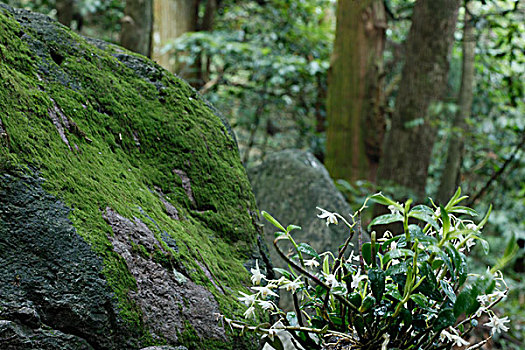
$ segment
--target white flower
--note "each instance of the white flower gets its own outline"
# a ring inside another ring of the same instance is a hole
[[[478,231],[478,229],[477,225],[473,223],[470,223],[466,225],[466,229],[476,231]]]
[[[496,332],[501,333],[501,331],[506,332],[507,332],[509,328],[503,324],[511,321],[507,318],[509,317],[499,318],[499,317],[495,315],[491,315],[490,318],[490,322],[484,324],[485,326],[489,326],[492,327],[492,334],[495,334]]]
[[[323,272],[323,274],[326,280],[326,284],[332,288],[336,287],[340,284],[339,283],[337,280],[335,275],[333,274],[327,274]]]
[[[393,237],[392,233],[390,231],[386,231],[381,238],[377,239],[378,242],[385,242],[389,239]]]
[[[477,296],[477,301],[482,305],[486,305],[486,304],[488,301],[488,295],[481,295]]]
[[[264,310],[267,311],[271,311],[275,309],[275,305],[273,302],[269,301],[262,300],[258,300],[257,302],[260,307]]]
[[[394,250],[397,249],[397,243],[396,241],[392,241],[390,246],[390,250]]]
[[[338,223],[337,217],[336,217],[335,213],[330,212],[318,207],[315,207],[319,210],[321,210],[321,214],[317,214],[318,218],[325,219],[326,219],[326,225],[329,226],[329,224],[333,224],[337,225]]]
[[[480,306],[474,315],[477,317],[479,317],[484,313],[488,312],[488,309],[484,306]]]
[[[450,341],[454,342],[456,346],[465,346],[470,344],[470,343],[462,339],[461,337],[450,333],[445,330],[444,329],[441,333],[440,338],[443,343],[446,337],[448,341]]]
[[[246,294],[242,292],[238,292],[244,296],[237,299],[242,302],[247,306],[249,306],[253,304],[253,303],[256,299],[256,295],[254,294]]]
[[[353,277],[353,279],[351,283],[351,288],[354,289],[358,288],[360,282],[368,278],[367,275],[361,275],[360,267],[357,272]]]
[[[390,210],[392,215],[396,215],[401,213],[400,212],[398,208],[394,205],[389,205],[388,208]],[[398,202],[397,204],[399,204]]]
[[[275,335],[277,335],[277,330],[272,328],[271,327],[268,331],[268,337],[272,342],[274,339]]]
[[[264,279],[267,277],[263,274],[262,274],[259,268],[258,264],[258,260],[256,260],[256,265],[254,270],[252,267],[251,271],[252,275],[251,280],[254,285],[259,285],[262,279]]]
[[[306,267],[315,267],[319,266],[319,262],[314,258],[313,258],[309,260],[305,260],[304,263]]]
[[[471,239],[473,238],[469,239],[466,242],[467,251],[470,251],[470,248],[476,244],[476,243],[475,239]]]
[[[440,217],[441,215],[441,211],[439,207],[435,210],[435,213],[434,213],[436,217]]]
[[[346,263],[350,263],[349,264],[353,261],[352,260],[357,262],[360,259],[358,255],[354,255],[354,251],[352,251],[351,250],[350,255],[346,261]]]
[[[494,291],[496,292],[490,294],[484,295],[480,295],[477,297],[477,301],[482,305],[486,305],[501,298],[503,300],[505,299],[507,295],[504,291]]]
[[[381,350],[388,350],[388,347],[387,347],[390,341],[390,338],[388,333],[385,333],[383,336],[384,340],[381,346]]]
[[[276,296],[278,296],[278,294],[277,294],[270,289],[277,287],[274,285],[270,284],[266,286],[252,287],[250,288],[260,293],[263,298],[269,295]]]
[[[255,317],[255,308],[252,306],[251,306],[244,312],[243,316],[246,318],[249,318],[251,316]]]
[[[284,288],[288,291],[290,291],[293,293],[295,293],[296,289],[302,286],[303,282],[300,281],[300,277],[299,277],[293,281],[287,280],[285,280],[283,285],[279,288]]]

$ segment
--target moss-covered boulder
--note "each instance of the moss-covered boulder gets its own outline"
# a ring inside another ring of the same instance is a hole
[[[83,38],[47,17],[0,5],[0,349],[136,349],[156,345],[182,346],[191,349],[244,349],[252,346],[229,336],[217,324],[214,313],[238,315],[245,311],[236,299],[236,290],[249,283],[248,266],[267,261],[261,252],[255,220],[255,201],[244,170],[241,165],[235,141],[225,122],[192,88],[151,61],[110,44]]]

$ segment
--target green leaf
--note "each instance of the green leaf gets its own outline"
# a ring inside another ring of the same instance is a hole
[[[425,261],[419,265],[419,275],[425,278],[418,287],[416,291],[421,293],[435,300],[440,300],[441,296],[438,290],[436,277],[429,263]]]
[[[275,232],[275,238],[279,238],[279,240],[282,239],[288,239],[288,234],[287,236],[286,232],[278,231],[279,232]]]
[[[413,208],[410,212],[408,216],[420,220],[429,224],[437,231],[439,231],[439,226],[437,222],[434,218],[434,214],[431,210],[430,213],[426,210],[414,210],[417,208],[422,206],[418,206]]]
[[[372,293],[376,299],[380,301],[382,298],[383,294],[385,290],[385,272],[382,270],[378,268],[373,268],[368,271],[368,276]]]
[[[504,253],[504,257],[513,257],[516,253],[517,248],[519,249],[518,244],[517,246],[517,241],[515,233],[513,232],[510,237],[505,250]]]
[[[501,270],[515,257],[519,250],[519,246],[517,243],[516,236],[514,232],[513,232],[509,238],[503,256],[497,259],[497,264],[493,266],[492,271]]]
[[[458,268],[458,283],[459,283],[458,287],[461,287],[467,279],[469,270],[466,255],[460,252],[459,253],[461,260],[461,262]]]
[[[293,225],[288,225],[286,229],[287,232],[290,232],[294,230],[301,230],[303,229],[299,226]]]
[[[441,280],[440,283],[442,289],[450,300],[451,300],[452,303],[455,303],[456,299],[456,294],[455,294],[453,289],[450,285],[448,281],[444,280]]]
[[[369,242],[362,244],[362,254],[363,258],[368,265],[371,265],[372,260],[371,255],[371,243]]]
[[[376,300],[374,296],[370,295],[367,295],[363,300],[361,307],[358,309],[362,312],[365,312],[371,308],[372,306],[376,304]]]
[[[272,341],[267,335],[265,338],[266,343],[270,346],[274,348],[276,350],[285,350],[285,348],[279,336],[274,336]]]
[[[409,212],[410,206],[411,205],[413,201],[412,199],[408,199],[405,203],[404,207],[404,211],[402,212],[406,213]]]
[[[478,288],[471,286],[466,286],[463,290],[457,297],[454,306],[454,315],[457,319],[460,315],[464,314],[468,316],[476,312],[480,305],[476,298],[481,294]]]
[[[394,265],[388,268],[386,272],[386,275],[391,276],[398,275],[402,275],[406,273],[408,269],[407,266],[408,265],[404,262],[402,262],[402,263]]]
[[[454,266],[454,270],[449,270],[453,276],[457,276],[457,273],[459,268],[461,264],[461,258],[458,251],[457,250],[450,242],[446,242],[444,246],[444,248],[452,262]]]
[[[401,257],[413,256],[414,254],[413,250],[407,249],[397,248],[395,249],[390,251],[385,254],[383,258],[383,264],[386,265],[389,261],[393,259],[397,259]]]
[[[300,252],[308,254],[318,259],[320,259],[320,257],[316,251],[311,246],[306,243],[300,243],[297,248]]]
[[[404,220],[403,216],[399,214],[387,214],[376,217],[368,226],[368,228],[375,225],[389,224],[395,222],[403,222]]]
[[[485,255],[487,255],[488,254],[490,249],[489,244],[485,239],[479,238],[477,239],[479,240],[481,244]]]
[[[358,308],[361,306],[362,300],[360,293],[356,292],[352,292],[348,298],[348,301],[357,308]]]
[[[274,271],[278,273],[279,273],[285,277],[290,280],[294,280],[294,278],[292,274],[287,270],[280,268],[273,268]]]
[[[485,224],[487,222],[492,210],[492,204],[491,204],[486,214],[480,223],[477,225],[479,230],[481,230]]]
[[[434,330],[438,332],[446,328],[455,324],[457,318],[454,313],[452,308],[445,308],[440,311],[436,320],[434,324]]]
[[[452,213],[466,214],[467,215],[473,216],[473,217],[478,215],[478,214],[475,210],[468,207],[460,206],[456,206],[448,210]]]
[[[329,259],[328,255],[325,255],[322,266],[323,268],[323,272],[326,274],[330,274]]]
[[[397,209],[402,212],[403,208],[401,205],[386,197],[381,193],[378,193],[371,196],[370,199],[371,200],[377,203],[387,206],[393,205]]]
[[[446,205],[445,207],[447,208],[451,208],[456,202],[456,200],[460,197],[461,193],[461,187],[458,187],[456,191],[453,196]]]
[[[388,250],[387,249],[393,241],[401,240],[399,239],[406,237],[403,235],[400,235],[393,237],[389,239],[381,244],[381,249],[384,251]]]
[[[437,245],[438,241],[435,237],[428,235],[424,234],[421,229],[418,225],[411,224],[408,227],[411,237],[416,238],[417,238],[419,242],[427,242],[432,243]]]
[[[413,294],[410,296],[410,300],[411,299],[422,308],[427,308],[428,306],[428,299],[425,295],[418,293],[417,294]]]
[[[262,211],[261,213],[266,220],[267,220],[282,231],[286,231],[286,229],[274,218],[268,213],[266,211]]]
[[[443,224],[443,234],[445,238],[446,236],[450,230],[451,225],[449,216],[447,212],[443,206],[440,206],[441,217]]]

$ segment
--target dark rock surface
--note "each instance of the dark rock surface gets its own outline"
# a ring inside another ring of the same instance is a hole
[[[126,344],[126,331],[117,320],[116,307],[111,291],[101,274],[103,263],[76,232],[68,217],[69,211],[58,199],[44,192],[41,186],[42,179],[27,178],[19,179],[5,174],[0,179],[0,242],[2,249],[0,253],[0,296],[0,319],[16,321],[2,323],[0,331],[2,348],[22,349],[22,343],[45,342],[45,348],[60,348],[66,344],[72,348],[73,344],[79,348],[110,348],[112,344]],[[50,330],[58,331],[56,339]]]
[[[45,16],[0,5],[0,349],[143,349],[249,349],[257,346],[242,338],[234,338],[218,327],[214,313],[220,312],[230,317],[241,315],[246,308],[237,301],[236,291],[249,284],[248,268],[253,267],[256,258],[263,267],[267,260],[256,223],[256,205],[246,174],[240,162],[235,140],[227,122],[191,87],[149,60],[111,44],[84,38]]]

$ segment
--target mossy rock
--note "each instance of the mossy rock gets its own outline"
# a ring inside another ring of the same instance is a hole
[[[184,346],[190,349],[243,349],[253,347],[243,338],[232,338],[217,324],[214,312],[238,317],[245,309],[237,300],[236,291],[249,284],[248,267],[268,261],[262,250],[257,227],[255,201],[238,153],[236,142],[224,119],[188,85],[153,62],[114,45],[84,38],[45,16],[0,5],[0,267],[0,335],[2,349],[137,349],[152,345]]]

